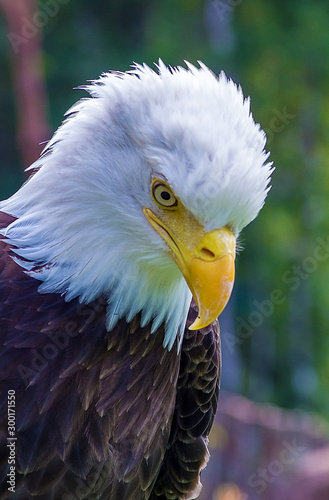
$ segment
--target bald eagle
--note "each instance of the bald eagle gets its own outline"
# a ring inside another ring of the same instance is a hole
[[[106,73],[86,87],[90,95],[73,106],[37,161],[30,167],[32,175],[17,193],[0,204],[0,234],[1,442],[1,498],[140,500],[194,499],[201,492],[200,471],[208,460],[207,439],[217,406],[220,364],[220,342],[217,318],[228,301],[233,286],[236,239],[242,228],[256,217],[266,198],[272,168],[265,150],[265,135],[250,113],[249,102],[238,87],[222,73],[217,78],[205,65],[169,68],[160,61],[155,71],[144,65],[135,65],[131,71]]]

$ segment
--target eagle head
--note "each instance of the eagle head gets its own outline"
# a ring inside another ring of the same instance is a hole
[[[150,324],[153,332],[164,322],[166,331],[164,345],[170,348],[183,332],[192,294],[199,309],[199,316],[190,328],[201,328],[211,323],[222,311],[231,293],[234,277],[235,243],[240,230],[256,217],[264,202],[272,169],[264,149],[266,140],[265,135],[250,113],[249,99],[244,99],[241,89],[222,73],[217,78],[202,62],[198,68],[186,62],[187,68],[168,68],[160,61],[156,72],[145,65],[135,65],[132,70],[124,73],[112,72],[104,74],[85,88],[91,96],[77,102],[66,114],[67,118],[51,139],[39,160],[32,167],[34,174],[14,196],[2,203],[1,209],[17,218],[4,232],[6,238],[16,249],[16,259],[26,272],[40,281],[39,293],[58,292],[68,301],[76,297],[85,304],[102,295],[107,301],[107,329],[112,329],[118,320],[124,317],[129,322],[140,311],[142,325]]]

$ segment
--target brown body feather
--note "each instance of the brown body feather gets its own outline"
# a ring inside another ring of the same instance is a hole
[[[1,397],[0,444],[0,498],[61,500],[78,499],[150,500],[189,499],[197,495],[200,470],[207,461],[208,452],[206,441],[217,406],[220,362],[219,332],[217,322],[201,331],[185,331],[182,347],[177,354],[177,344],[170,351],[163,347],[163,327],[151,335],[148,327],[141,328],[139,315],[130,324],[121,319],[110,333],[105,328],[106,303],[102,297],[90,304],[80,304],[77,299],[67,302],[58,294],[38,294],[38,281],[26,275],[20,266],[14,262],[12,248],[4,241],[0,241],[0,333],[1,347],[0,370]],[[7,391],[15,391],[16,403],[16,486],[14,494],[8,490]],[[0,227],[4,228],[14,219],[0,212]],[[196,309],[192,303],[188,323],[196,317]]]

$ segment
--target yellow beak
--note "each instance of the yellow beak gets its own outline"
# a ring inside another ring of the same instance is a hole
[[[184,209],[178,211],[161,214],[161,219],[148,208],[143,208],[144,214],[150,223],[166,242],[171,251],[173,258],[183,275],[191,291],[199,310],[198,317],[189,328],[193,330],[202,328],[213,322],[219,315],[227,304],[233,288],[234,281],[235,237],[229,228],[225,227],[213,230],[207,233],[191,214]]]
[[[199,310],[198,317],[189,328],[192,330],[200,329],[210,324],[218,317],[225,307],[230,297],[234,285],[235,269],[234,263],[235,255],[235,238],[232,232],[227,228],[222,228],[206,233],[200,243],[200,247],[196,249],[195,256],[192,256],[189,262],[189,276],[185,276],[186,281],[192,293]]]

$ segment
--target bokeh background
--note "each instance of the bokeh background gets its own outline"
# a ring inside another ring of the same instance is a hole
[[[243,231],[241,242],[244,249],[237,258],[237,278],[233,297],[221,320],[223,359],[222,395],[216,423],[211,437],[212,459],[203,476],[203,500],[252,500],[256,499],[329,500],[328,420],[329,416],[329,104],[329,3],[318,0],[161,0],[0,0],[0,199],[10,196],[25,179],[24,169],[35,159],[60,123],[66,110],[78,99],[85,96],[84,90],[74,89],[110,69],[127,70],[134,61],[151,65],[161,57],[165,63],[173,66],[203,60],[216,74],[222,70],[242,86],[246,96],[250,95],[253,115],[267,133],[267,147],[276,168],[267,202],[257,219]]]

